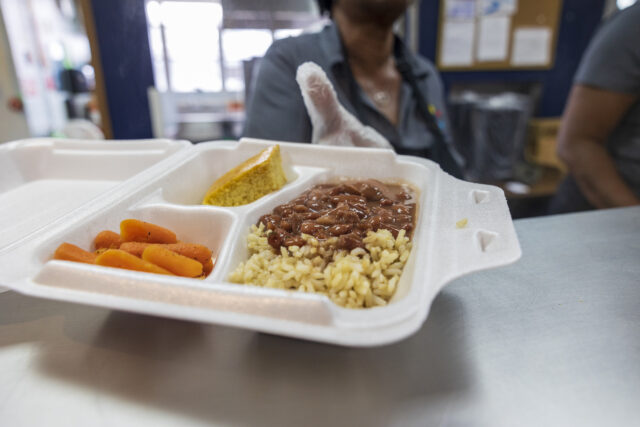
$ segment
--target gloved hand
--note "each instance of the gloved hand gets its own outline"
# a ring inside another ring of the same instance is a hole
[[[323,70],[316,64],[312,62],[305,62],[298,67],[296,77],[297,82],[300,87],[306,108],[312,123],[312,143],[329,145],[370,147],[381,148],[392,148],[391,144],[373,128],[364,125],[342,106],[339,102],[334,88]]]

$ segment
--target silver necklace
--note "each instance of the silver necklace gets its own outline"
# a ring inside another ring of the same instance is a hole
[[[378,91],[373,94],[373,100],[375,104],[382,106],[387,106],[391,101],[391,95],[386,91]]]

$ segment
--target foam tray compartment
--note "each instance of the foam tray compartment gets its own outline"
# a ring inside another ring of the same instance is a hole
[[[232,142],[202,143],[180,152],[115,186],[112,191],[71,212],[0,257],[0,282],[26,294],[190,320],[223,324],[290,336],[351,346],[372,346],[396,341],[413,333],[426,319],[432,299],[447,282],[463,274],[512,262],[520,256],[520,250],[503,193],[499,188],[462,182],[446,175],[432,161],[397,155],[388,150],[334,147],[280,143],[288,181],[283,188],[247,205],[229,208],[200,205],[202,197],[213,181],[232,167],[275,142],[243,139],[240,143]],[[339,307],[322,295],[227,283],[228,274],[248,257],[246,239],[251,225],[279,204],[286,203],[314,185],[344,177],[376,179],[408,183],[417,190],[417,217],[413,237],[413,248],[394,297],[387,306],[358,310]],[[104,229],[118,231],[120,220],[134,218],[158,224],[174,231],[180,240],[207,245],[212,250],[217,261],[212,274],[204,280],[170,277],[69,262],[50,260],[55,248],[64,240],[89,250],[96,234]],[[110,154],[103,165],[93,157],[94,169],[109,169]],[[455,222],[466,217],[470,226],[456,229]],[[83,182],[80,172],[72,182]],[[4,266],[20,266],[7,272]]]
[[[125,180],[171,156],[189,144],[162,140],[112,142],[50,139],[45,138],[0,144],[0,251],[94,198],[107,192]]]

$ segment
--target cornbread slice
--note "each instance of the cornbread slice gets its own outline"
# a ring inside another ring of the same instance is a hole
[[[214,182],[207,192],[203,200],[203,204],[218,206],[238,206],[250,203],[271,192],[278,190],[287,182],[282,165],[279,145],[274,145],[262,151],[231,170]]]

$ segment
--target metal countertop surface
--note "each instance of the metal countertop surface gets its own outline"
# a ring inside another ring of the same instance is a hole
[[[496,426],[589,426],[640,425],[640,207],[515,221],[524,256],[515,265],[465,276],[447,285],[434,301],[428,319],[416,334],[394,345],[368,349],[344,348],[229,328],[159,318],[26,297],[13,292],[0,293],[0,424],[9,426],[34,425],[246,425],[275,426],[301,425]]]

